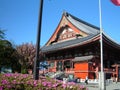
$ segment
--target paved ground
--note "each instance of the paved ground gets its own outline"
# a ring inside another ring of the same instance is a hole
[[[106,85],[106,90],[120,90],[120,82],[117,83],[117,84],[114,82],[108,85]],[[97,84],[89,84],[84,86],[88,87],[88,90],[99,90],[99,88]]]

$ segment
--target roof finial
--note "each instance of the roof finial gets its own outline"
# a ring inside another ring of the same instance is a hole
[[[68,13],[64,10],[63,9],[63,14],[66,16],[68,16]]]

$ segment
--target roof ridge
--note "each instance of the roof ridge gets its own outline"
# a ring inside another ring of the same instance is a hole
[[[97,29],[100,30],[100,28],[96,26],[85,21],[79,18],[78,18],[75,16],[65,11],[64,10],[63,15],[65,15],[67,17],[71,16],[72,18],[76,20],[85,24],[89,26]]]

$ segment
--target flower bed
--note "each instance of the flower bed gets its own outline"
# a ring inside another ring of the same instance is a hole
[[[87,88],[82,85],[79,85],[72,82],[68,82],[67,84],[63,84],[63,82],[58,80],[53,79],[46,77],[40,77],[40,79],[38,80],[33,80],[33,76],[32,75],[24,74],[0,74],[0,90],[87,90]]]

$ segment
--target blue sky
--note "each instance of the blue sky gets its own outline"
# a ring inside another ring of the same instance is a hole
[[[39,4],[40,0],[0,0],[0,29],[2,29],[6,30],[6,39],[10,40],[11,41],[15,44],[19,45],[23,43],[31,43],[31,41],[34,45],[36,43],[37,31],[38,24],[38,20]],[[42,23],[41,40],[40,45],[43,46],[48,40],[53,33],[57,26],[62,16],[63,11],[65,11],[87,22],[99,27],[99,8],[98,4],[99,0],[44,0],[43,13]],[[104,30],[104,32],[108,35],[114,40],[119,43],[120,43],[120,37],[119,39],[120,33],[120,7],[114,5],[109,1],[111,0],[101,0],[102,6],[102,26]]]

